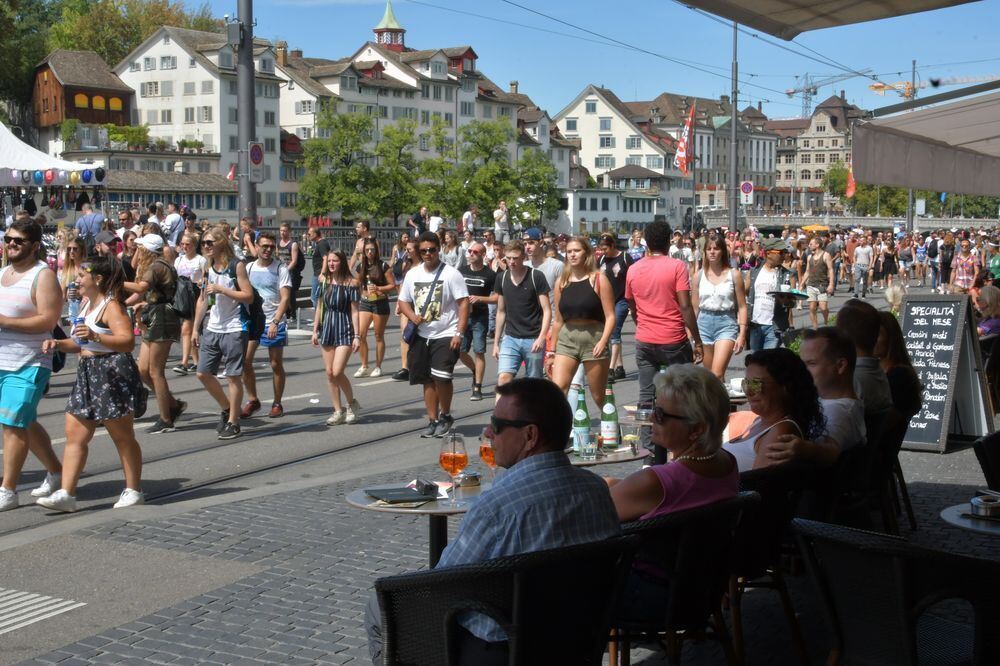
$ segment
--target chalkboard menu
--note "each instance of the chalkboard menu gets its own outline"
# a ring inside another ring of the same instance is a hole
[[[993,431],[993,412],[987,388],[969,296],[915,295],[904,299],[901,324],[906,346],[923,388],[922,410],[914,416],[909,425],[903,445],[907,449],[943,452],[947,450],[949,435],[961,437],[978,437]]]

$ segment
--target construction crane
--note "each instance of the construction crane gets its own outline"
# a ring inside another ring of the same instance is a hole
[[[809,117],[811,113],[813,97],[818,94],[818,89],[823,86],[832,84],[852,78],[861,75],[866,75],[872,71],[870,68],[856,72],[834,75],[812,75],[808,73],[804,74],[801,78],[801,85],[795,88],[786,90],[785,93],[790,98],[797,94],[801,94],[802,100],[802,117]],[[820,77],[822,78],[814,78],[814,76]]]
[[[946,78],[930,78],[926,81],[918,82],[915,86],[909,81],[901,81],[893,83],[876,82],[867,87],[879,95],[885,95],[886,92],[895,92],[905,99],[913,99],[915,89],[936,88],[941,86],[967,84],[987,82],[998,80],[1000,76],[992,75],[979,76],[954,77]]]

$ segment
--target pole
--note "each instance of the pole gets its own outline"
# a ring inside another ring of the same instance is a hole
[[[694,230],[696,226],[697,212],[697,194],[696,185],[697,157],[694,147],[696,143],[696,114],[696,101],[691,102],[695,109],[694,118],[691,124],[691,130],[688,141],[688,149],[691,159],[692,196],[692,206],[691,229]]]
[[[239,146],[238,161],[239,209],[241,218],[246,216],[256,225],[257,215],[256,186],[250,180],[248,152],[248,144],[256,139],[255,124],[255,72],[253,48],[253,0],[238,0],[238,20],[241,26],[239,47],[237,51],[237,77],[238,141]]]
[[[738,25],[734,20],[733,25],[732,63],[731,129],[730,134],[730,143],[729,196],[730,200],[729,211],[729,231],[737,232],[737,210],[739,191],[739,187],[737,183],[737,122],[738,66],[737,53]]]
[[[912,233],[914,226],[914,199],[913,188],[908,188],[906,229],[908,232]],[[916,71],[916,59],[912,60],[911,83],[911,100],[915,99],[917,94],[915,85]]]

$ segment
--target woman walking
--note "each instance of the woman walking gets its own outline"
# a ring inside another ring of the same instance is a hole
[[[365,240],[361,260],[355,268],[361,294],[359,310],[359,354],[361,365],[353,377],[379,377],[383,374],[381,368],[385,353],[385,340],[384,335],[389,316],[389,307],[388,296],[397,288],[394,276],[387,263],[381,259],[377,242],[371,238]],[[367,339],[367,333],[374,323],[375,345],[375,368],[368,371],[369,349]]]
[[[748,316],[744,281],[739,273],[731,268],[726,244],[719,236],[713,235],[707,239],[705,247],[705,265],[692,282],[691,300],[694,305],[698,323],[698,327],[704,347],[703,365],[723,381],[732,355],[740,353],[745,348],[748,325]]]
[[[198,290],[205,275],[207,263],[205,257],[199,254],[199,235],[192,231],[186,231],[181,237],[178,256],[174,262],[174,267],[178,276],[188,277]],[[181,356],[179,364],[172,368],[173,372],[183,375],[196,371],[198,359],[198,349],[192,345],[192,333],[194,326],[194,319],[181,319],[180,335],[181,339]]]
[[[131,322],[124,308],[124,273],[118,259],[99,257],[85,263],[78,272],[77,283],[89,302],[83,311],[84,322],[73,327],[71,339],[45,341],[42,349],[47,353],[55,350],[81,354],[76,379],[66,409],[65,424],[66,440],[60,489],[35,501],[45,508],[66,512],[76,511],[77,484],[85,466],[89,444],[97,427],[103,425],[117,448],[124,472],[126,486],[113,508],[121,508],[143,503],[144,499],[141,489],[142,454],[134,433],[134,420],[145,413],[148,394],[131,353],[135,344]]]
[[[566,244],[567,263],[555,287],[555,323],[551,331],[556,344],[551,377],[565,394],[579,366],[583,364],[594,403],[600,409],[603,404],[605,386],[608,379],[610,355],[609,344],[615,325],[614,295],[612,286],[596,267],[590,243],[574,236]]]
[[[302,272],[305,267],[305,256],[299,243],[292,238],[291,231],[291,225],[287,222],[282,222],[279,228],[279,236],[277,244],[276,256],[286,267],[292,282],[291,287],[291,299],[289,305],[288,318],[298,320],[296,301],[302,281]]]
[[[326,256],[320,278],[320,296],[317,315],[313,327],[312,344],[321,348],[334,411],[326,424],[332,426],[356,422],[360,406],[354,395],[350,381],[343,372],[351,355],[359,349],[361,337],[355,333],[359,330],[359,294],[357,280],[352,277],[345,254],[336,249]]]
[[[67,304],[67,318],[69,325],[73,325],[73,320],[77,317],[82,304],[81,295],[76,283],[76,279],[81,262],[86,258],[86,246],[83,240],[72,236],[66,243],[65,252],[62,258],[62,264],[59,271],[59,281],[63,291],[63,297]]]
[[[947,232],[938,250],[938,255],[940,282],[939,291],[943,294],[947,293],[952,282],[953,262],[956,252],[956,247],[955,238],[952,232]]]
[[[412,268],[421,263],[416,247],[416,242],[404,234],[408,238],[405,247],[406,255],[394,263],[393,274],[396,285],[401,285],[406,273]],[[401,369],[394,374],[391,378],[397,381],[409,381],[408,360],[407,361],[409,345],[400,337]],[[407,322],[406,318],[400,313],[398,301],[394,313],[399,317],[400,331],[404,330]]]
[[[954,257],[951,263],[951,272],[949,284],[953,293],[967,293],[975,283],[981,268],[978,257],[971,252],[971,241],[967,238],[962,238],[960,245],[960,250]]]
[[[444,237],[441,250],[441,260],[448,265],[456,269],[461,268],[465,263],[465,253],[457,239],[456,231],[448,229],[444,233]]]

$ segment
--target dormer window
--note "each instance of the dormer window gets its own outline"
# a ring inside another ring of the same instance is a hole
[[[219,54],[219,66],[223,68],[233,68],[233,54],[228,51],[221,51]]]
[[[467,72],[471,72],[475,70],[475,59],[471,58],[464,58],[462,63],[462,67],[463,71]]]
[[[444,63],[437,61],[431,62],[432,74],[444,74],[446,68]]]
[[[274,62],[269,58],[260,58],[260,71],[272,73],[274,72]]]

